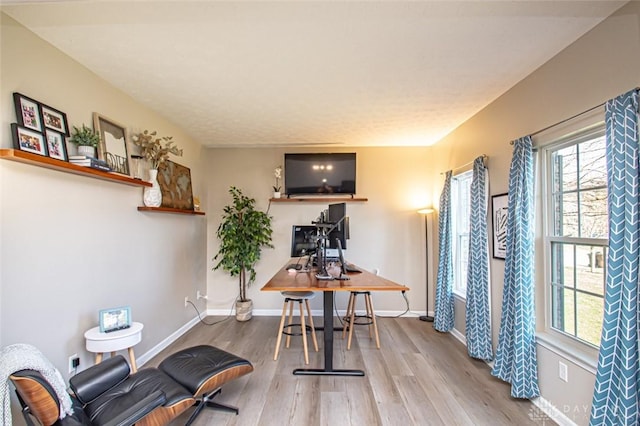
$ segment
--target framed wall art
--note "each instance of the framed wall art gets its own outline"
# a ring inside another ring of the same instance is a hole
[[[47,150],[49,157],[58,159],[63,161],[67,161],[68,159],[66,148],[65,137],[63,134],[49,129],[45,129],[45,137],[47,146]]]
[[[41,107],[43,121],[45,129],[50,129],[68,136],[70,135],[69,130],[66,114],[53,108],[43,104]]]
[[[190,169],[184,166],[169,160],[167,160],[159,165],[157,179],[161,189],[162,197],[162,207],[166,207],[187,210],[194,210],[194,206],[190,173]]]
[[[39,102],[19,93],[15,92],[13,95],[17,121],[20,126],[40,132],[42,132],[43,128],[41,118],[41,106]]]
[[[506,236],[507,228],[508,206],[508,194],[506,193],[492,196],[492,211],[493,233],[493,258],[506,260]]]
[[[129,176],[131,168],[129,163],[128,146],[128,137],[126,127],[95,112],[93,114],[94,128],[99,134],[101,140],[98,146],[98,158],[107,162],[113,172]]]
[[[16,149],[40,155],[47,156],[47,150],[45,140],[43,134],[26,128],[12,122],[11,126],[14,146]]]

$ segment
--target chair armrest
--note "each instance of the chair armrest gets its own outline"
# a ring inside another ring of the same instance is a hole
[[[69,380],[70,387],[80,402],[87,404],[99,396],[104,392],[125,380],[129,376],[130,372],[129,366],[126,361],[120,354],[115,357],[112,357],[77,374]]]
[[[158,389],[125,410],[120,414],[102,426],[127,426],[132,425],[150,413],[156,408],[163,405],[166,401],[166,397],[164,393]]]

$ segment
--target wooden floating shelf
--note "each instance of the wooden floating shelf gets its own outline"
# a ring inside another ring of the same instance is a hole
[[[13,149],[0,149],[0,159],[8,160],[41,167],[73,174],[80,175],[103,180],[110,181],[133,186],[148,187],[153,186],[149,183],[141,180],[118,174],[76,165],[72,163],[19,150]]]
[[[359,197],[300,197],[293,197],[291,198],[283,197],[281,198],[272,198],[268,201],[273,202],[291,203],[302,202],[319,202],[323,203],[330,202],[367,202],[369,198]]]
[[[194,215],[205,215],[205,212],[199,211],[172,208],[162,207],[153,207],[139,206],[137,211],[145,211],[149,212],[168,213],[181,214]]]

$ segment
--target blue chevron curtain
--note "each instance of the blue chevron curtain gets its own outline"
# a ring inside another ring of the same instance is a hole
[[[450,331],[454,325],[453,271],[451,232],[451,184],[452,170],[446,172],[444,187],[440,197],[439,212],[439,259],[436,288],[434,327],[437,331],[446,332]]]
[[[638,120],[638,89],[606,102],[606,149],[608,184],[609,241],[602,335],[590,421],[590,425],[621,425],[628,426],[640,424],[639,400],[640,396],[639,336],[640,332],[638,288],[639,284],[640,230],[640,205],[639,182],[640,178]]]
[[[534,190],[532,141],[530,135],[515,141],[512,162],[510,167],[504,287],[501,320],[495,363],[491,374],[511,384],[511,396],[517,398],[533,398],[540,395],[538,384],[535,332],[534,289],[533,273],[534,239],[534,207],[533,202]]]
[[[488,196],[487,191],[487,169],[484,164],[484,157],[478,157],[473,163],[473,175],[471,184],[470,221],[469,247],[466,295],[466,337],[468,353],[471,357],[486,360],[493,360],[493,354],[490,323],[489,283],[489,261],[487,213]]]

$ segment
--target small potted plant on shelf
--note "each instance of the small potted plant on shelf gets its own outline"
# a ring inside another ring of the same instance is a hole
[[[77,148],[78,155],[84,155],[88,157],[96,158],[96,148],[100,141],[100,137],[98,133],[83,123],[81,129],[73,125],[73,131],[69,140],[69,142],[75,144]]]
[[[158,168],[167,160],[170,153],[181,157],[184,151],[172,145],[174,142],[172,136],[156,137],[157,131],[150,132],[145,130],[143,132],[133,136],[132,139],[134,144],[140,147],[140,155],[150,162],[149,177],[149,182],[152,183],[152,187],[145,187],[143,194],[143,201],[146,207],[160,207],[162,203],[162,195],[160,187],[157,181]]]
[[[275,180],[275,184],[273,187],[274,192],[273,195],[274,198],[280,198],[281,196],[281,192],[280,180],[282,177],[282,166],[279,166],[275,168],[274,172]]]
[[[252,311],[252,301],[247,298],[247,289],[255,280],[256,276],[255,265],[259,261],[262,249],[266,247],[273,248],[271,218],[267,213],[255,209],[255,199],[245,196],[240,189],[232,186],[229,191],[233,199],[232,203],[224,207],[222,221],[217,229],[216,235],[220,242],[220,249],[213,259],[218,262],[212,269],[216,270],[220,268],[229,273],[231,277],[238,277],[239,297],[236,303],[236,320],[241,321],[247,321],[251,319]]]

